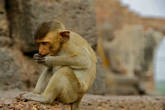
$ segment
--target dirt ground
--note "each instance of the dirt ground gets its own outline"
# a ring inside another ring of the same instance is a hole
[[[106,96],[92,95],[88,94],[84,96],[80,105],[80,110],[165,110],[165,97],[161,96]],[[70,106],[69,105],[65,105],[58,102],[56,102],[52,105],[44,104],[40,104],[42,103],[32,101],[22,100],[19,99],[19,95],[23,93],[22,91],[17,90],[14,90],[10,91],[0,91],[0,110],[70,110]]]

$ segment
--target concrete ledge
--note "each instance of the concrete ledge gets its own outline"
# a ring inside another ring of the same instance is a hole
[[[86,95],[83,99],[83,100],[81,104],[80,110],[165,110],[165,97],[163,96],[131,96],[102,96],[90,95]]]
[[[165,97],[163,96],[123,96],[107,96],[89,95],[85,95],[80,105],[80,110],[165,110]],[[24,100],[20,100],[17,98],[12,98],[14,97],[8,98],[5,97],[0,99],[0,110],[7,110],[12,109],[19,110],[48,110],[46,109],[53,110],[70,110],[70,106],[57,102],[54,105],[42,104],[38,102]]]

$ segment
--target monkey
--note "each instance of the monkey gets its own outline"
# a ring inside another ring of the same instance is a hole
[[[77,110],[80,102],[84,94],[86,93],[93,83],[95,78],[96,70],[96,62],[97,62],[95,53],[88,42],[82,37],[78,34],[69,30],[66,30],[64,24],[59,21],[55,20],[51,20],[53,21],[48,21],[41,24],[38,28],[34,37],[36,42],[38,46],[38,53],[34,55],[34,60],[41,64],[45,65],[47,67],[46,68],[41,75],[38,80],[36,86],[33,91],[32,93],[25,94],[23,97],[30,100],[38,101],[38,102],[51,104],[56,100],[60,101],[63,103],[70,104],[72,110]]]

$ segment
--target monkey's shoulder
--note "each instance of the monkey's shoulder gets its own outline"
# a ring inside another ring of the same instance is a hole
[[[70,34],[70,38],[67,42],[63,44],[62,51],[64,52],[75,53],[79,54],[83,52],[82,50],[85,48],[90,46],[85,39],[80,36],[79,34],[72,32]]]
[[[84,38],[78,34],[74,32],[72,32],[70,33],[70,37],[69,41],[64,44],[62,48],[63,48],[61,52],[60,53],[62,52],[64,56],[64,54],[66,55],[73,56],[77,55],[75,56],[81,56],[88,57],[88,58],[93,60],[94,61],[96,60],[96,56],[94,51],[91,47],[89,43]]]
[[[78,46],[87,46],[88,45],[89,47],[89,42],[88,44],[87,40],[77,33],[73,32],[71,32],[70,35],[70,40],[76,44],[78,45],[76,46],[80,45]]]

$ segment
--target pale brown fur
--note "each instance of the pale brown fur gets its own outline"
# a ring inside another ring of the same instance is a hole
[[[95,78],[96,70],[96,58],[95,53],[91,47],[85,39],[84,39],[79,35],[73,32],[64,30],[60,29],[62,30],[55,30],[48,32],[45,37],[44,37],[38,41],[39,44],[44,41],[45,42],[49,42],[51,46],[55,46],[56,49],[52,52],[51,49],[46,53],[44,57],[40,57],[37,55],[35,56],[35,60],[39,61],[47,66],[46,70],[42,73],[40,77],[34,90],[34,93],[26,94],[24,96],[25,98],[37,101],[44,103],[52,103],[55,99],[68,104],[72,104],[72,110],[77,110],[79,104],[83,96],[88,90],[91,86]],[[58,42],[62,41],[62,43]],[[58,45],[56,48],[56,44]],[[58,40],[56,39],[59,38]],[[43,53],[38,53],[41,54]]]

